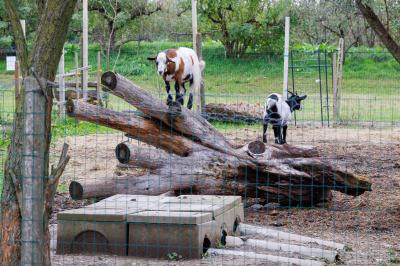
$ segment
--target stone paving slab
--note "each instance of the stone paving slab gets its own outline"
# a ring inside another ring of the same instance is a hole
[[[212,213],[212,217],[218,216],[224,212],[224,206],[222,205],[212,205],[207,203],[201,204],[203,203],[191,203],[193,204],[177,203],[172,202],[170,203],[165,203],[157,207],[157,210],[169,211],[182,212],[205,212]]]
[[[123,210],[109,207],[111,208],[83,208],[64,211],[57,214],[57,220],[84,221],[126,221],[126,214],[131,213],[142,211],[144,209],[135,209],[131,208]]]
[[[164,224],[183,224],[181,225],[188,224],[201,224],[212,220],[212,214],[209,212],[185,212],[163,211],[142,211],[144,212],[139,212],[132,214],[127,215],[127,223],[141,223]]]

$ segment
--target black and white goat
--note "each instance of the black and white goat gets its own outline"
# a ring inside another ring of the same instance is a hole
[[[305,99],[308,95],[299,96],[295,94],[288,92],[292,95],[285,101],[281,95],[276,93],[273,93],[268,96],[266,100],[265,105],[263,120],[263,142],[266,143],[267,141],[267,132],[268,124],[272,124],[274,133],[275,143],[280,144],[286,143],[287,125],[291,118],[291,113],[296,110],[301,110],[301,101]]]
[[[190,85],[190,92],[187,106],[189,110],[192,108],[193,100],[193,93],[199,90],[201,83],[201,72],[205,66],[205,61],[199,60],[195,51],[189,48],[182,47],[177,49],[169,49],[158,53],[157,57],[149,57],[148,60],[154,60],[157,68],[158,74],[163,77],[165,83],[168,96],[167,100],[167,104],[170,104],[173,100],[172,96],[170,93],[170,82],[173,78],[175,81],[176,101],[183,105],[185,93],[186,93],[185,82],[189,81]]]

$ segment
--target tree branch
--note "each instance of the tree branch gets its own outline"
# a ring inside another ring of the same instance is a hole
[[[10,19],[15,41],[18,54],[18,59],[20,62],[22,75],[25,76],[28,72],[29,68],[28,61],[28,50],[22,27],[20,21],[19,17],[14,1],[10,0],[5,0],[5,5],[7,14],[9,19]]]
[[[68,152],[69,145],[65,143],[64,143],[61,155],[58,163],[56,167],[52,164],[51,171],[50,175],[47,180],[45,195],[46,194],[45,210],[45,214],[51,214],[51,209],[53,204],[55,193],[56,193],[59,180],[67,165],[70,159],[70,155],[69,157]]]
[[[368,4],[363,4],[361,0],[356,0],[356,3],[360,11],[371,27],[379,37],[383,43],[396,60],[400,63],[400,47],[395,41],[382,23],[379,18]]]

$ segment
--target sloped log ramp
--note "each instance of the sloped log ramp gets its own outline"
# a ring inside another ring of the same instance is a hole
[[[176,103],[168,106],[128,80],[117,74],[106,72],[101,81],[116,95],[130,103],[145,114],[146,118],[140,117],[134,114],[126,114],[109,110],[80,101],[69,101],[67,105],[68,114],[79,119],[96,123],[126,132],[132,137],[155,147],[133,146],[128,142],[120,143],[116,149],[116,156],[121,163],[134,167],[147,169],[147,173],[139,177],[129,176],[118,178],[118,182],[110,180],[104,184],[81,182],[74,183],[75,191],[82,191],[76,198],[102,197],[105,193],[128,193],[156,195],[171,191],[183,191],[202,194],[243,195],[241,196],[263,198],[268,202],[277,202],[283,205],[312,205],[329,202],[332,196],[331,190],[335,190],[356,196],[372,189],[368,178],[354,175],[346,170],[338,168],[334,162],[322,160],[314,147],[308,146],[279,145],[271,144],[265,145],[257,140],[239,148],[231,143],[220,133],[213,128],[205,119]]]

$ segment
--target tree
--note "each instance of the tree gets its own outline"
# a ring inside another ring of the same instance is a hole
[[[95,27],[94,35],[97,42],[103,47],[108,47],[108,49],[114,51],[126,43],[137,39],[136,35],[132,36],[130,31],[126,32],[122,31],[133,24],[131,23],[144,16],[149,16],[156,12],[160,11],[162,7],[162,1],[138,0],[140,1],[124,0],[91,0],[89,3],[89,10],[96,12],[99,18]]]
[[[389,25],[390,25],[389,21],[390,21],[388,8],[386,0],[385,2],[387,22],[386,23],[386,28],[374,11],[368,4],[364,3],[360,0],[356,0],[356,3],[360,11],[368,23],[375,32],[379,37],[381,41],[386,47],[396,60],[400,63],[400,47],[398,43],[394,40],[390,33]]]
[[[298,42],[319,43],[337,43],[340,37],[344,39],[345,53],[350,50],[351,47],[365,44],[372,48],[375,44],[375,34],[357,12],[357,8],[352,0],[323,0],[321,1],[311,0],[300,1],[295,3],[295,12],[299,18],[298,25],[295,29],[296,34],[294,35]]]
[[[211,23],[211,30],[219,31],[221,33],[216,36],[224,46],[227,57],[241,57],[246,51],[247,47],[254,47],[261,39],[269,39],[269,29],[275,26],[282,25],[282,12],[274,12],[274,8],[281,7],[281,3],[286,1],[280,1],[274,2],[262,0],[251,0],[247,1],[235,0],[203,0],[200,5],[202,14],[206,17],[207,22]]]
[[[49,174],[49,147],[51,139],[51,115],[53,96],[46,90],[46,80],[54,80],[70,22],[77,0],[39,0],[35,2],[39,17],[32,48],[29,50],[23,35],[21,26],[19,22],[20,15],[13,0],[4,0],[5,8],[8,18],[11,23],[18,56],[21,64],[21,70],[23,77],[23,84],[21,92],[16,98],[16,107],[12,135],[4,170],[4,179],[1,203],[1,256],[0,265],[18,265],[23,264],[50,265],[50,258],[48,221],[52,208],[53,201],[59,179],[69,159],[66,153],[67,147],[65,146],[58,167],[53,167]],[[28,170],[38,174],[33,180],[35,189],[39,183],[43,192],[35,195],[30,195],[40,199],[33,209],[28,209],[29,198],[27,198],[31,188],[25,186],[30,178],[23,177]],[[36,226],[21,228],[22,222],[32,222]],[[24,113],[33,108],[42,112],[30,113],[30,117]],[[21,258],[21,250],[31,249],[31,254],[24,251],[25,257]],[[26,221],[28,214],[36,217],[30,221]],[[21,241],[24,235],[29,237],[30,241]],[[27,168],[32,161],[37,163],[33,167]],[[34,120],[29,122],[29,118],[36,118],[40,117],[40,121]],[[44,229],[44,239],[41,233]],[[38,238],[33,238],[35,233]]]

